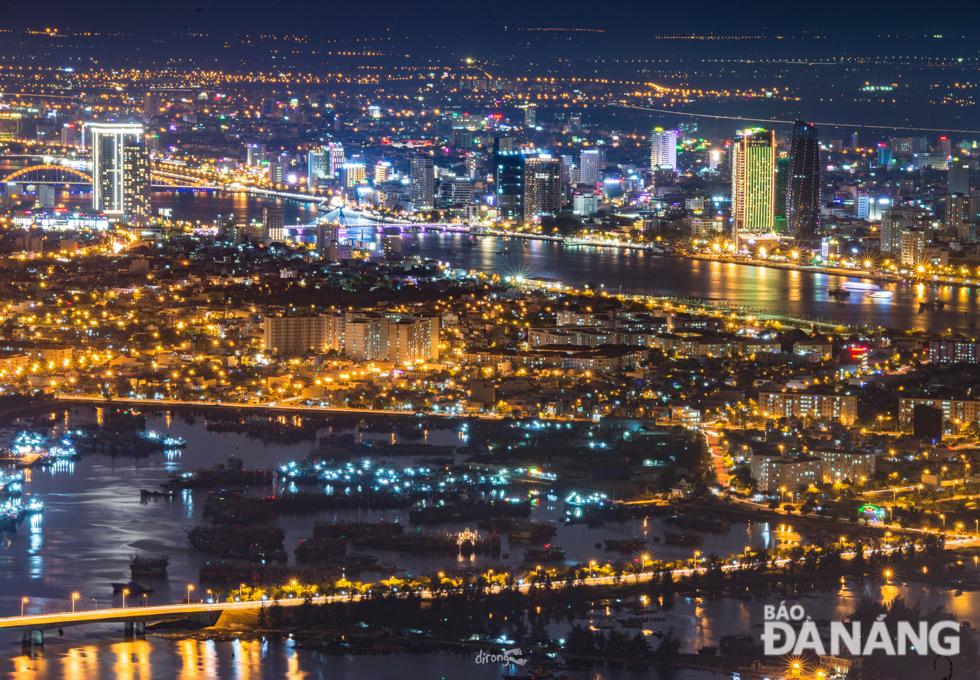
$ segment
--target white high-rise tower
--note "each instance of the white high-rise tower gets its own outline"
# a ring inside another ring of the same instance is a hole
[[[666,168],[677,169],[677,131],[673,130],[665,131],[661,128],[656,128],[651,135],[651,168]]]
[[[150,181],[149,158],[143,135],[142,124],[104,123],[88,123],[87,127],[92,150],[93,174],[93,208],[107,215],[137,220],[147,220],[150,216],[149,185]]]

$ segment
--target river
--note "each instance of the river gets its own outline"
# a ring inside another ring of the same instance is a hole
[[[111,594],[110,581],[127,580],[130,553],[167,554],[172,558],[167,577],[152,580],[156,591],[147,597],[150,604],[180,601],[189,582],[199,588],[196,569],[211,556],[190,549],[184,529],[204,523],[201,507],[207,491],[187,491],[173,499],[140,500],[139,488],[154,488],[173,471],[211,466],[237,453],[248,467],[272,466],[307,455],[310,444],[283,445],[265,444],[238,434],[208,433],[205,422],[161,413],[148,417],[147,428],[186,439],[188,447],[177,454],[160,454],[140,459],[88,455],[76,462],[30,471],[24,491],[45,501],[44,515],[24,522],[16,534],[7,534],[0,545],[0,616],[16,615],[25,596],[27,614],[71,609],[70,593],[81,592],[78,608],[120,606],[120,598]],[[331,657],[292,648],[288,641],[205,642],[149,636],[146,640],[122,641],[118,624],[65,629],[63,638],[50,631],[40,657],[20,652],[18,635],[0,634],[0,672],[23,678],[89,677],[304,678],[439,678],[469,676],[475,680],[499,677],[501,668],[478,666],[472,659],[438,654],[388,657]],[[835,619],[846,615],[862,595],[885,599],[900,595],[931,608],[941,604],[975,626],[980,625],[980,592],[961,593],[910,583],[888,584],[871,579],[862,583],[848,582],[797,599],[814,619]],[[777,595],[767,598],[711,600],[677,596],[660,629],[673,628],[689,653],[728,634],[757,632],[752,627],[762,621],[762,607],[780,599]],[[561,525],[555,538],[576,562],[614,558],[594,545],[606,538],[661,535],[666,524],[658,518],[596,527]],[[700,549],[706,554],[739,552],[747,545],[757,548],[788,540],[807,540],[784,525],[734,524],[729,534],[707,534]],[[286,547],[291,556],[298,541],[310,533],[314,520],[389,518],[407,522],[407,511],[367,513],[332,511],[314,515],[283,516],[275,522],[287,530]],[[459,566],[461,558],[426,558],[374,551],[382,559],[390,559],[411,573]],[[655,560],[691,557],[695,547],[650,544],[650,553]],[[59,428],[99,419],[96,408],[82,407],[62,412]],[[511,558],[474,558],[473,565],[520,565],[521,546],[511,546],[503,539]],[[557,521],[564,512],[561,504],[544,500],[534,507],[532,518]],[[444,430],[426,433],[426,441],[439,445],[464,441],[461,433]],[[711,680],[719,676],[693,671],[676,671],[666,676],[680,680]],[[602,670],[596,678],[627,680],[651,675]],[[557,622],[548,631],[556,638],[567,633],[568,623]],[[379,576],[366,572],[358,578],[372,581]]]
[[[874,298],[856,291],[845,301],[838,301],[828,294],[848,278],[816,272],[778,269],[741,264],[662,257],[644,251],[586,246],[564,246],[556,242],[485,237],[474,239],[475,247],[466,247],[469,237],[461,234],[405,233],[406,253],[447,262],[458,268],[483,270],[491,273],[554,278],[574,287],[589,283],[603,286],[605,291],[694,297],[800,317],[831,320],[849,325],[921,330],[933,332],[952,331],[974,336],[980,317],[980,287],[886,283],[881,288],[892,293],[891,298]],[[167,208],[175,220],[211,222],[221,215],[235,214],[240,221],[261,220],[263,207],[271,205],[284,208],[286,226],[309,223],[319,214],[313,204],[239,194],[233,195],[201,190],[185,189],[181,190],[154,190],[151,197],[154,213]],[[91,193],[79,190],[59,194],[58,202],[68,205],[89,205]],[[379,234],[373,229],[352,229],[347,236],[360,240],[379,240]],[[919,302],[944,300],[946,309],[926,309],[919,313]],[[0,161],[0,175],[19,166],[14,160]],[[509,255],[497,254],[507,248]]]

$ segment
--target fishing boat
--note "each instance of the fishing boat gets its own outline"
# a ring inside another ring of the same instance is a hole
[[[828,289],[828,293],[830,296],[840,300],[847,299],[851,294],[851,292],[845,289],[841,288],[836,288],[832,289]]]
[[[522,522],[518,521],[511,523],[508,529],[508,535],[511,539],[532,541],[545,539],[553,535],[557,532],[557,528],[553,525],[549,523],[537,522]]]
[[[560,561],[564,559],[565,553],[560,547],[547,545],[543,549],[531,548],[525,549],[524,556],[525,561],[537,561],[541,562],[554,561]]]
[[[170,561],[168,556],[164,555],[158,558],[144,557],[137,554],[131,556],[130,570],[133,576],[139,575],[158,576],[166,575],[167,567]]]
[[[503,256],[509,255],[510,251],[509,252],[509,248],[504,248],[504,249],[497,252],[498,255],[505,255]]]
[[[846,281],[841,284],[842,288],[850,291],[861,292],[872,292],[880,290],[880,286],[875,284],[863,281]]]

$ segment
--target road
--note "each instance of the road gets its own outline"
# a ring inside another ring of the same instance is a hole
[[[722,436],[715,430],[702,427],[700,431],[705,435],[715,469],[716,477],[718,482],[723,489],[728,486],[730,477],[725,468],[724,461],[725,447],[721,445]]]
[[[227,611],[245,611],[272,605],[269,600],[257,601],[162,605],[158,606],[102,609],[0,618],[0,631],[26,631],[59,628],[95,623],[154,621],[178,618],[182,616]],[[639,574],[624,574],[618,581],[625,582],[642,582],[660,578],[659,572],[646,571]],[[615,576],[591,576],[581,579],[585,585],[596,586],[617,583]],[[350,595],[315,596],[311,601],[316,604],[345,601]],[[286,598],[277,601],[281,606],[290,607],[302,605],[304,598]],[[957,536],[946,545],[964,545],[973,541],[971,537]],[[676,577],[691,576],[695,568],[672,569],[672,574]],[[722,564],[721,570],[730,571],[744,568],[745,564]],[[531,584],[518,584],[517,588],[521,593],[531,589]],[[422,590],[420,595],[426,599],[434,597],[432,591]],[[789,559],[778,559],[773,564],[778,567],[788,563]],[[496,594],[504,589],[499,586],[494,586],[488,591]],[[843,553],[843,557],[853,557],[853,553]],[[355,595],[353,599],[359,599],[361,595]],[[892,552],[887,547],[885,553]]]

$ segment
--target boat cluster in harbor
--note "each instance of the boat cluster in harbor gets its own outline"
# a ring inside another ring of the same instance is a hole
[[[355,487],[393,493],[432,492],[451,490],[483,489],[506,486],[509,482],[504,474],[458,472],[451,468],[426,466],[412,467],[400,467],[377,464],[367,458],[358,462],[349,462],[339,465],[313,460],[293,461],[279,467],[284,480],[297,485],[328,485],[339,488],[350,489]]]

